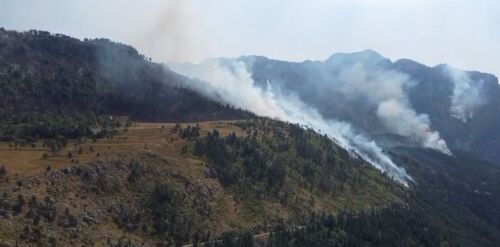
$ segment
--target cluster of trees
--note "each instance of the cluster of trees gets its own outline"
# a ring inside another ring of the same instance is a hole
[[[34,142],[40,139],[75,139],[84,137],[97,138],[111,137],[116,134],[116,129],[125,125],[119,119],[104,115],[97,117],[91,112],[87,114],[61,115],[46,114],[24,120],[20,122],[13,122],[0,124],[0,140],[4,141],[25,143]]]
[[[311,212],[310,208],[318,204],[322,205],[329,200],[334,201],[337,207],[349,210],[366,206],[358,202],[365,200],[385,202],[380,198],[387,198],[391,200],[395,197],[402,196],[402,188],[391,182],[389,178],[385,176],[362,160],[350,154],[327,137],[311,130],[303,129],[297,125],[264,119],[235,122],[240,127],[246,131],[222,136],[217,130],[212,130],[205,136],[196,138],[190,141],[188,151],[205,159],[211,176],[218,179],[223,186],[235,193],[236,200],[243,203],[244,207],[248,207],[250,212],[258,212],[260,203],[265,203],[261,200],[272,200],[301,217]],[[306,199],[300,194],[304,189],[312,194]]]
[[[311,188],[317,188],[325,192],[341,192],[348,188],[354,191],[366,185],[369,179],[368,173],[379,174],[369,164],[360,158],[350,154],[325,135],[319,134],[296,124],[286,123],[261,118],[254,121],[244,121],[235,123],[249,133],[246,152],[240,154],[245,155],[251,155],[251,159],[245,159],[247,166],[253,169],[263,167],[263,156],[269,162],[268,170],[277,171],[271,175],[280,179],[283,170],[290,169],[289,175],[298,180],[305,186]],[[254,171],[249,174],[258,176],[262,175]],[[259,147],[258,150],[252,147]]]
[[[53,222],[57,216],[57,212],[54,199],[50,197],[45,197],[42,201],[38,200],[36,196],[32,196],[27,202],[22,194],[19,194],[13,198],[9,194],[5,193],[0,197],[0,208],[1,216],[8,217],[9,212],[15,215],[19,215],[26,212],[25,218],[32,220],[33,225],[38,225],[41,220],[45,220],[47,222]]]
[[[118,226],[127,231],[132,231],[137,230],[140,226],[142,220],[142,216],[138,209],[134,209],[128,208],[123,205],[119,205],[121,206],[117,209],[117,213],[114,219],[115,222]]]
[[[257,137],[253,135],[243,138],[238,138],[234,132],[226,137],[222,137],[217,130],[208,133],[206,137],[198,139],[194,142],[193,154],[200,156],[206,156],[209,160],[213,175],[217,177],[223,185],[228,186],[240,181],[262,182],[267,184],[271,188],[280,187],[285,179],[286,169],[281,159],[273,159],[272,154],[262,144],[257,141]]]
[[[169,241],[172,245],[186,242],[190,240],[192,236],[192,233],[199,231],[202,226],[200,217],[197,215],[190,212],[190,210],[183,205],[185,199],[183,194],[175,189],[171,184],[163,183],[157,183],[148,200],[148,205],[153,221],[153,233],[161,237],[161,239]]]
[[[184,139],[191,139],[196,138],[200,136],[200,131],[201,129],[197,123],[196,126],[190,127],[192,126],[188,125],[187,128],[183,129],[179,127],[178,126],[177,124],[174,130],[178,128],[180,128],[180,134],[181,138]]]
[[[425,221],[426,217],[422,217],[421,212],[407,208],[401,205],[395,205],[388,208],[376,211],[364,212],[357,214],[341,213],[335,216],[331,215],[327,215],[313,216],[307,224],[301,227],[288,229],[284,226],[279,226],[274,229],[269,238],[268,246],[272,247],[291,246],[401,246],[453,246],[456,244],[448,234],[433,226],[431,221]]]
[[[496,166],[474,158],[468,154],[458,151],[454,151],[454,156],[452,157],[428,150],[406,150],[411,152],[411,157],[404,154],[392,154],[399,163],[406,164],[417,184],[412,190],[410,204],[415,208],[423,212],[421,216],[433,220],[435,226],[449,231],[457,241],[466,246],[492,246],[500,242],[500,208],[496,205],[500,205],[500,180]]]
[[[302,226],[291,227],[284,225],[277,225],[268,233],[259,235],[267,235],[267,240],[255,239],[251,230],[238,233],[233,232],[224,234],[218,239],[205,241],[201,240],[198,235],[194,235],[192,240],[193,246],[228,247],[251,247],[256,246],[279,247],[295,247],[308,246],[312,247],[335,246],[453,246],[458,244],[449,233],[433,226],[432,221],[427,221],[428,217],[422,217],[424,213],[399,204],[395,204],[387,208],[379,210],[372,210],[355,214],[342,212],[336,215],[327,214],[313,215]]]
[[[55,202],[53,198],[47,196],[41,201],[38,200],[36,196],[33,195],[29,201],[28,204],[28,211],[26,215],[26,217],[33,220],[33,224],[37,225],[39,221],[43,218],[44,219],[48,222],[52,222],[55,220],[56,216],[57,208],[56,210]]]
[[[194,154],[200,156],[206,156],[210,160],[210,164],[212,171],[219,179],[222,184],[227,186],[231,185],[236,182],[239,178],[239,170],[235,163],[236,155],[233,151],[229,149],[223,137],[222,138],[217,130],[212,130],[214,131],[208,133],[207,136],[199,140],[196,140],[194,148]]]
[[[8,218],[12,217],[11,215],[18,217],[23,217],[26,224],[25,224],[20,233],[19,238],[27,241],[32,244],[36,244],[46,246],[56,246],[56,239],[52,237],[48,237],[44,232],[44,223],[51,224],[63,220],[67,215],[65,214],[59,215],[56,207],[55,200],[51,197],[47,196],[41,200],[40,200],[34,195],[27,201],[22,194],[17,194],[17,197],[7,193],[3,193],[0,197],[0,218]],[[72,220],[76,220],[74,216]]]

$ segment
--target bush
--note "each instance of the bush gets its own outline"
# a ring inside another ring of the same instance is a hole
[[[122,206],[119,210],[118,208],[117,216],[115,217],[115,221],[117,225],[124,229],[128,231],[132,231],[138,229],[141,221],[141,215],[137,210],[133,209],[128,209]]]
[[[78,223],[78,221],[75,216],[71,214],[68,208],[66,208],[64,214],[59,218],[58,223],[59,226],[67,228],[70,227],[76,227]]]
[[[0,177],[5,176],[7,172],[5,167],[3,166],[1,166],[0,169]]]
[[[136,162],[131,162],[129,166],[130,168],[130,172],[127,178],[127,181],[130,183],[135,183],[139,177],[140,178],[144,173],[144,171],[143,167]]]
[[[190,240],[192,233],[200,228],[201,219],[193,212],[186,207],[184,207],[184,196],[171,185],[163,183],[157,183],[149,198],[149,209],[151,210],[153,218],[153,227],[155,233],[165,239],[171,238],[180,243]]]

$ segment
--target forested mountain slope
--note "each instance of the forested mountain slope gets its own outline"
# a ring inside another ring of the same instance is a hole
[[[203,242],[209,246],[416,246],[495,246],[500,242],[500,190],[499,167],[483,159],[494,160],[494,153],[472,144],[484,140],[494,144],[496,134],[487,135],[485,131],[495,129],[496,116],[484,117],[496,113],[495,100],[490,98],[465,122],[450,115],[450,95],[434,93],[454,91],[446,82],[434,91],[425,88],[433,81],[417,70],[422,69],[435,76],[440,67],[433,68],[431,72],[417,64],[401,61],[393,63],[371,52],[354,55],[337,55],[324,62],[289,63],[258,57],[239,58],[248,64],[254,79],[264,90],[270,83],[290,92],[298,92],[301,100],[316,107],[323,117],[342,117],[371,137],[384,144],[382,152],[407,171],[410,178],[406,187],[374,167],[352,150],[348,150],[330,137],[304,126],[255,116],[251,113],[225,105],[222,99],[208,99],[206,92],[196,91],[192,85],[203,82],[189,79],[143,57],[132,47],[102,39],[82,41],[65,36],[36,31],[22,33],[0,30],[0,244],[27,246],[58,246],[91,245],[116,246],[179,246]],[[386,132],[368,104],[342,104],[345,94],[330,95],[329,73],[336,73],[339,61],[348,67],[361,61],[368,68],[406,70],[419,83],[405,88],[412,106],[420,113],[429,107],[427,99],[436,109],[428,111],[433,128],[438,129],[453,151],[453,155],[421,147],[399,135]],[[491,96],[496,95],[493,76],[470,72],[468,77],[481,79]],[[477,131],[466,132],[477,126]]]
[[[298,95],[300,100],[318,110],[325,119],[332,118],[349,122],[358,130],[387,146],[398,146],[403,137],[403,146],[422,144],[414,143],[426,133],[414,133],[406,128],[414,129],[420,127],[411,122],[419,122],[440,135],[450,149],[458,149],[471,152],[478,157],[500,165],[500,157],[497,152],[500,148],[500,87],[497,77],[491,74],[462,70],[446,65],[430,67],[408,59],[401,59],[393,62],[372,50],[367,50],[359,52],[334,54],[324,61],[287,62],[259,56],[241,57],[230,61],[241,61],[245,63],[255,82],[264,90],[268,90],[268,83],[275,89],[279,89],[285,94]],[[394,110],[402,111],[401,116],[390,116],[384,115],[389,107]]]
[[[100,115],[126,115],[133,120],[154,121],[176,121],[243,118],[251,114],[236,110],[208,99],[193,91],[183,87],[183,82],[189,79],[168,70],[165,66],[151,62],[131,47],[104,39],[87,40],[83,41],[62,35],[54,35],[44,31],[17,32],[0,29],[0,127],[0,135],[21,134],[35,136],[55,136],[51,129],[61,128],[60,134],[71,136],[89,135],[86,126],[95,126]]]
[[[119,129],[114,137],[96,140],[70,140],[67,146],[53,156],[42,158],[43,149],[27,147],[0,147],[1,154],[16,153],[20,154],[39,153],[37,159],[45,159],[50,165],[45,165],[41,171],[27,176],[22,166],[13,159],[0,176],[0,243],[9,244],[63,246],[93,244],[115,246],[126,243],[164,246],[187,244],[197,239],[201,241],[216,239],[229,232],[266,233],[282,223],[288,226],[305,225],[314,214],[346,212],[353,213],[383,209],[392,205],[403,205],[406,192],[403,186],[394,182],[359,158],[353,157],[326,137],[298,126],[266,119],[230,122],[203,122],[196,124],[155,124],[141,123]],[[72,160],[82,160],[76,165]]]

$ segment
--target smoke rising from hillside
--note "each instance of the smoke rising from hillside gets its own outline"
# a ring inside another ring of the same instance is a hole
[[[427,115],[423,114],[418,114],[412,109],[408,107],[403,103],[393,99],[391,99],[381,103],[377,109],[377,116],[379,116],[386,127],[393,132],[410,138],[421,144],[424,147],[434,149],[442,152],[451,156],[451,152],[448,148],[446,142],[442,139],[437,131],[432,131],[430,127],[430,121]]]
[[[328,135],[336,140],[346,148],[352,150],[377,168],[388,173],[391,177],[404,184],[412,180],[405,170],[395,165],[392,161],[375,142],[354,131],[352,127],[347,123],[331,119],[325,119],[318,113],[316,109],[302,102],[296,95],[283,92],[279,87],[275,87],[272,82],[267,82],[267,88],[263,89],[256,86],[249,73],[245,63],[236,61],[222,64],[217,60],[211,60],[199,65],[172,65],[171,68],[176,72],[203,80],[204,82],[196,83],[190,86],[204,93],[208,96],[216,99],[220,99],[237,107],[249,110],[259,115],[308,126]]]
[[[323,82],[311,82],[316,84],[317,89],[320,93],[329,87],[337,93],[341,93],[345,98],[357,103],[368,101],[368,107],[376,107],[373,111],[387,132],[407,137],[413,142],[423,147],[435,149],[447,154],[451,154],[445,142],[440,136],[438,132],[432,130],[430,121],[427,115],[415,112],[411,106],[404,91],[404,87],[410,86],[413,82],[404,74],[378,67],[372,65],[384,58],[373,52],[368,52],[364,58],[366,63],[360,63],[347,65],[341,58],[336,65],[340,68],[339,74],[332,75],[325,71],[325,77],[330,78]],[[210,39],[197,37],[197,15],[191,5],[191,1],[173,0],[167,4],[156,24],[147,33],[144,39],[145,47],[149,47],[153,50],[163,50],[164,56],[170,61],[184,61],[197,56],[201,53],[207,53],[210,48]],[[216,64],[205,63],[204,68],[208,70],[214,70],[210,73],[212,78],[205,78],[210,82],[219,84],[216,92],[211,92],[211,96],[219,94],[225,96],[224,100],[229,103],[255,112],[261,115],[283,118],[283,113],[274,105],[270,105],[272,101],[254,104],[250,96],[245,102],[238,102],[246,99],[223,91],[232,90],[235,85],[228,81],[230,77],[218,68]],[[251,77],[251,72],[237,64],[233,65],[230,72],[238,74],[244,83],[235,87],[254,87]],[[254,97],[261,96],[268,98],[267,90],[262,90],[255,93]],[[203,40],[203,49],[197,44],[198,40]],[[215,90],[204,87],[205,92]],[[331,87],[332,82],[336,87]],[[273,112],[270,116],[269,112]],[[194,77],[203,78],[199,76]]]
[[[481,106],[485,104],[484,96],[482,98],[482,89],[483,81],[473,81],[465,71],[454,68],[450,66],[446,66],[445,70],[448,75],[452,80],[454,85],[453,92],[451,99],[451,103],[450,110],[451,116],[460,120],[463,122],[467,122],[467,120],[474,117],[474,112]]]
[[[341,71],[338,76],[329,80],[335,83],[333,90],[341,92],[346,99],[350,100],[352,104],[359,104],[364,101],[369,107],[376,106],[375,114],[383,125],[386,131],[392,133],[407,137],[412,141],[424,147],[434,149],[449,155],[452,154],[445,142],[437,131],[432,131],[429,117],[425,114],[418,114],[411,106],[404,88],[413,86],[415,82],[411,81],[407,75],[400,72],[385,69],[380,66],[370,66],[363,63],[357,63],[352,66],[344,66],[340,65]]]
[[[354,150],[367,160],[378,168],[387,172],[396,179],[403,182],[411,179],[404,170],[396,166],[375,142],[358,132],[347,122],[331,118],[325,119],[318,110],[307,101],[302,100],[295,93],[288,90],[282,90],[279,85],[271,80],[267,82],[267,88],[256,85],[252,78],[252,72],[247,69],[248,64],[237,60],[210,60],[199,65],[188,65],[180,66],[172,65],[172,69],[182,74],[203,80],[188,86],[192,87],[212,98],[254,112],[255,114],[306,125],[321,131],[338,140],[346,147]],[[333,76],[325,72],[330,79],[315,86],[321,91],[331,87],[332,82],[336,82],[333,89],[336,93],[340,93],[351,102],[368,102],[368,107],[374,107],[373,112],[388,132],[404,136],[421,146],[438,150],[447,154],[451,154],[444,140],[441,139],[439,133],[431,130],[429,118],[425,115],[416,113],[411,107],[403,88],[412,83],[406,75],[399,73],[365,65],[361,63],[350,66],[340,63],[340,73]],[[197,39],[194,31],[192,14],[189,13],[189,3],[184,1],[172,1],[157,26],[150,30],[154,34],[160,33],[167,36],[157,39],[163,43],[170,61],[189,60],[193,53],[200,53],[193,44]]]
[[[246,66],[243,62],[233,62],[231,67],[222,66],[217,60],[209,60],[199,65],[186,65],[176,64],[169,65],[173,70],[184,75],[203,80],[204,81],[198,81],[189,86],[203,93],[213,99],[219,100],[237,107],[251,111],[258,115],[287,120],[287,114],[283,111],[271,92],[255,87],[251,74],[247,71]]]

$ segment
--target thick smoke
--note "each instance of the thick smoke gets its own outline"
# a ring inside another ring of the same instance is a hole
[[[410,87],[415,84],[406,74],[374,66],[368,66],[362,63],[358,63],[353,66],[343,67],[340,73],[333,81],[336,81],[334,91],[340,91],[345,97],[353,102],[364,102],[372,106],[376,106],[376,115],[387,131],[396,134],[407,137],[412,141],[424,147],[434,149],[450,155],[451,153],[446,144],[437,131],[432,131],[429,117],[425,114],[418,114],[411,106],[405,91],[405,87]]]
[[[403,103],[393,99],[382,102],[377,109],[377,116],[379,116],[387,128],[398,134],[409,137],[421,144],[424,147],[435,149],[440,151],[451,156],[451,152],[448,148],[445,141],[440,136],[438,132],[430,130],[430,120],[426,114],[418,114],[412,109]]]
[[[379,169],[386,172],[396,180],[404,184],[412,180],[403,168],[397,167],[375,142],[354,131],[352,127],[347,123],[331,119],[326,120],[315,109],[304,103],[294,94],[286,93],[278,87],[273,86],[273,82],[267,82],[267,88],[263,89],[255,85],[245,63],[241,62],[234,62],[221,64],[218,60],[212,60],[196,66],[171,65],[172,69],[180,73],[201,79],[208,84],[202,82],[191,85],[213,98],[219,98],[237,107],[250,110],[259,115],[275,118],[285,121],[306,125],[322,132],[333,138],[346,148],[355,152]]]
[[[341,142],[346,148],[351,149],[378,168],[386,172],[397,180],[405,183],[411,179],[404,170],[395,165],[376,143],[361,133],[355,130],[348,122],[330,118],[325,119],[318,110],[308,101],[303,100],[293,91],[281,89],[277,81],[269,80],[266,87],[261,85],[257,86],[247,68],[248,64],[234,60],[210,60],[199,65],[171,66],[177,72],[204,80],[195,82],[190,86],[214,99],[248,110],[260,115],[306,125],[323,132]],[[411,107],[404,92],[404,87],[413,83],[403,74],[358,64],[354,66],[345,66],[336,77],[323,83],[335,84],[333,93],[339,93],[352,102],[363,102],[368,101],[370,107],[374,107],[373,112],[388,132],[408,137],[417,144],[451,154],[445,143],[440,137],[438,133],[431,130],[429,118],[425,115],[416,113]],[[192,43],[198,40],[193,23],[195,15],[186,1],[176,0],[166,8],[164,17],[158,21],[158,25],[151,30],[151,35],[146,35],[147,46],[160,46],[166,49],[165,56],[171,61],[192,60],[193,53],[208,52],[199,48]],[[316,85],[321,91],[332,87],[325,87],[320,83]],[[157,37],[158,33],[168,36]]]
[[[451,103],[450,110],[451,116],[464,122],[474,117],[474,112],[480,107],[485,104],[484,97],[482,97],[482,89],[483,81],[473,81],[465,71],[461,70],[448,66],[446,66],[445,69],[449,77],[452,79],[454,87],[453,89],[453,93],[451,97]]]
[[[301,123],[326,134],[336,140],[348,150],[352,150],[377,168],[388,173],[392,178],[405,184],[412,179],[403,168],[396,166],[392,161],[373,140],[370,140],[361,134],[355,132],[350,124],[333,119],[324,119],[315,109],[304,104],[299,98],[294,95],[282,95],[279,90],[272,90],[271,84],[268,83],[270,91],[277,91],[275,98],[287,115],[285,120],[290,122]]]
[[[175,71],[182,74],[203,80],[204,81],[193,81],[193,84],[188,85],[214,99],[220,100],[240,108],[249,110],[258,115],[287,120],[287,115],[282,109],[272,93],[255,86],[250,74],[246,68],[246,65],[242,62],[233,62],[230,67],[221,65],[218,60],[209,60],[199,65],[179,64],[171,64],[170,67]]]
[[[334,90],[356,103],[368,101],[369,107],[374,106],[378,107],[374,112],[388,132],[404,136],[421,146],[438,150],[447,154],[451,154],[445,143],[440,137],[439,133],[431,130],[429,118],[425,115],[416,113],[411,107],[404,92],[404,87],[413,84],[406,75],[375,66],[369,66],[382,58],[369,52],[365,62],[347,66],[341,59],[337,65],[341,68],[340,73],[325,82],[331,84],[335,84]],[[209,40],[203,39],[203,49],[199,49],[201,45],[197,36],[196,19],[196,14],[189,1],[179,0],[168,1],[160,17],[152,28],[145,31],[144,46],[157,51],[164,51],[162,55],[172,61],[190,60],[202,53],[208,52],[210,45]],[[251,75],[243,64],[231,62],[223,66],[228,69],[220,69],[220,64],[214,61],[204,63],[203,67],[206,71],[199,71],[202,75],[192,75],[215,84],[212,88],[205,87],[202,91],[211,92],[212,96],[217,95],[227,102],[255,112],[260,115],[283,118],[283,112],[269,96],[267,90],[247,90],[250,88],[255,87]],[[244,99],[236,94],[228,93],[237,90],[244,90],[255,93]],[[231,78],[235,74],[243,82],[235,86]],[[256,102],[252,97],[263,97],[270,100],[262,102]],[[318,88],[319,92],[324,91],[327,85],[319,83]],[[200,83],[194,87],[204,87]],[[302,102],[311,103],[304,100]]]

